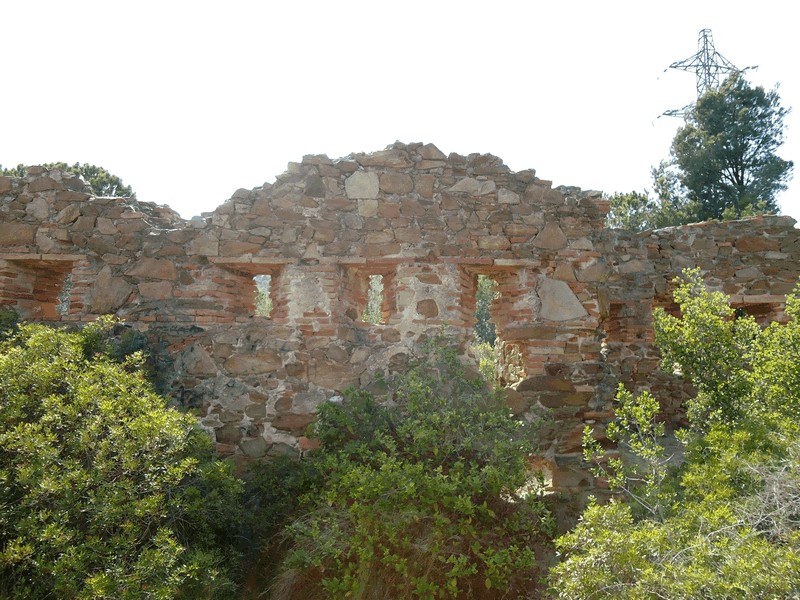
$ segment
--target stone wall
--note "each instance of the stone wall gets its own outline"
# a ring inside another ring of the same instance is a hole
[[[501,293],[491,309],[507,368],[501,370],[511,411],[523,417],[547,411],[555,417],[544,433],[541,461],[552,472],[554,489],[580,492],[595,485],[580,463],[581,431],[588,422],[601,437],[617,382],[666,393],[665,418],[680,420],[680,400],[691,390],[659,371],[650,315],[654,305],[671,309],[671,279],[685,267],[700,266],[709,285],[732,295],[735,304],[765,320],[782,317],[784,299],[800,275],[800,237],[789,217],[762,217],[727,223],[712,222],[633,235],[603,228],[608,206],[599,193],[552,185],[529,170],[514,173],[493,155],[446,156],[431,144],[396,144],[383,151],[331,160],[324,156],[306,156],[269,185],[237,192],[214,212],[186,222],[170,209],[130,199],[92,197],[82,181],[66,173],[34,167],[24,179],[0,177],[0,304],[14,307],[24,318],[49,322],[81,323],[111,312],[144,333],[169,360],[162,374],[176,403],[193,410],[222,451],[244,459],[302,452],[314,444],[303,435],[318,406],[351,385],[374,386],[376,372],[401,370],[417,344],[442,329],[469,355],[478,274],[494,278]],[[371,276],[382,275],[381,324],[363,322]],[[269,276],[270,316],[256,315],[256,276]]]

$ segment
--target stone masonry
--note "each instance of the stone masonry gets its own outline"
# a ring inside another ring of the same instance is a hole
[[[608,205],[599,193],[568,187],[553,188],[531,170],[514,172],[490,154],[445,155],[431,144],[395,144],[382,151],[332,160],[324,156],[306,156],[269,185],[240,191],[213,212],[187,222],[169,208],[125,198],[93,198],[81,180],[60,171],[31,167],[26,178],[0,177],[0,305],[12,306],[25,319],[54,323],[80,323],[111,312],[147,336],[168,360],[163,374],[174,402],[195,412],[221,451],[243,461],[281,454],[297,455],[314,445],[304,434],[318,407],[350,386],[375,386],[376,372],[401,370],[419,342],[443,329],[469,359],[478,274],[496,280],[500,294],[491,307],[503,363],[498,370],[512,413],[530,418],[543,412],[551,414],[537,464],[551,473],[553,489],[576,492],[591,489],[596,483],[581,465],[581,433],[588,423],[602,439],[617,382],[673,399],[663,405],[665,419],[681,419],[680,401],[691,391],[682,382],[659,371],[650,315],[656,305],[672,311],[671,281],[683,268],[700,266],[708,285],[731,295],[735,305],[763,320],[783,318],[784,301],[800,275],[800,236],[791,218],[774,216],[720,223],[712,222],[634,234],[603,228]],[[382,276],[381,324],[362,321],[372,275]],[[269,276],[270,315],[256,315],[256,276]]]

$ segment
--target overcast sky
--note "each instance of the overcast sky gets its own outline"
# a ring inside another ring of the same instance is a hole
[[[0,164],[7,166],[58,161],[95,163],[120,176],[142,200],[171,205],[185,217],[212,210],[240,188],[251,188],[273,179],[305,154],[326,154],[332,158],[381,149],[395,141],[435,143],[444,153],[493,153],[514,170],[534,168],[541,179],[605,192],[643,190],[650,185],[650,168],[668,155],[671,140],[681,120],[658,115],[695,100],[695,75],[664,68],[697,52],[698,31],[710,27],[717,50],[737,66],[760,65],[747,78],[770,89],[778,83],[783,106],[800,108],[799,36],[796,21],[784,2],[674,0],[668,3],[574,0],[570,2],[372,1],[159,1],[3,0],[0,6]],[[783,158],[800,160],[800,116],[795,112],[788,117]],[[800,220],[800,185],[795,180],[779,198],[783,212]]]

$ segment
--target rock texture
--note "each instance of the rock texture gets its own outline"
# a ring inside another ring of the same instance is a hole
[[[637,234],[604,229],[607,204],[598,192],[553,187],[530,170],[514,173],[493,155],[446,156],[433,145],[397,143],[382,151],[332,160],[324,156],[306,156],[269,185],[240,191],[213,212],[187,222],[168,208],[129,199],[93,198],[81,180],[60,171],[31,168],[26,178],[0,177],[0,304],[15,307],[24,318],[52,322],[83,322],[112,312],[146,334],[169,359],[163,375],[176,402],[195,411],[220,450],[245,460],[302,452],[315,444],[303,435],[318,406],[352,385],[372,385],[377,372],[401,369],[418,343],[442,328],[467,352],[473,326],[477,275],[495,278],[500,294],[491,307],[503,361],[497,377],[508,386],[509,407],[518,416],[546,411],[554,416],[544,433],[541,464],[549,468],[555,490],[584,491],[596,485],[580,461],[581,432],[587,423],[602,433],[617,382],[665,393],[664,417],[681,420],[680,400],[688,391],[682,383],[659,371],[650,315],[654,305],[673,310],[670,281],[685,267],[700,266],[709,285],[732,295],[735,304],[763,319],[783,318],[784,301],[800,274],[800,237],[789,217],[761,217],[733,222],[712,222]],[[382,275],[382,324],[363,323],[370,278]],[[254,276],[269,275],[272,310],[269,317],[255,316],[256,288]]]

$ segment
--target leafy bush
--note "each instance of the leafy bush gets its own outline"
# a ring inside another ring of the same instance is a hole
[[[208,437],[197,428],[192,418],[165,407],[165,401],[154,393],[140,370],[142,356],[137,351],[118,362],[104,353],[111,321],[103,319],[80,332],[57,331],[40,325],[25,325],[0,344],[0,596],[6,598],[123,598],[228,597],[234,592],[233,569],[237,562],[231,533],[241,526],[240,500],[241,482],[233,476],[228,464],[214,460]]]
[[[456,355],[439,340],[411,362],[408,372],[387,382],[390,392],[382,403],[365,392],[352,391],[340,402],[331,402],[320,407],[315,433],[323,445],[313,457],[320,483],[303,499],[303,510],[288,529],[292,547],[285,562],[285,571],[272,590],[275,598],[497,598],[530,597],[538,571],[536,549],[544,543],[554,524],[537,496],[517,493],[528,481],[526,461],[536,439],[530,427],[512,418],[501,397],[489,392],[483,382],[466,378]]]
[[[630,462],[610,457],[595,444],[587,442],[587,454],[631,502],[590,506],[575,529],[555,542],[567,559],[552,571],[553,592],[560,598],[782,598],[800,597],[800,384],[800,300],[794,295],[787,299],[788,324],[773,323],[763,330],[749,317],[738,317],[723,294],[706,291],[697,271],[686,272],[675,296],[683,316],[679,319],[660,311],[655,314],[656,336],[665,368],[678,371],[691,379],[699,393],[688,405],[689,427],[678,435],[684,444],[685,459],[680,467],[669,466],[660,437],[664,430],[654,420],[658,407],[649,393],[635,397],[621,389],[616,423],[610,428],[611,436],[634,455]]]
[[[0,341],[5,340],[17,331],[19,318],[18,314],[14,309],[6,307],[0,307]]]

